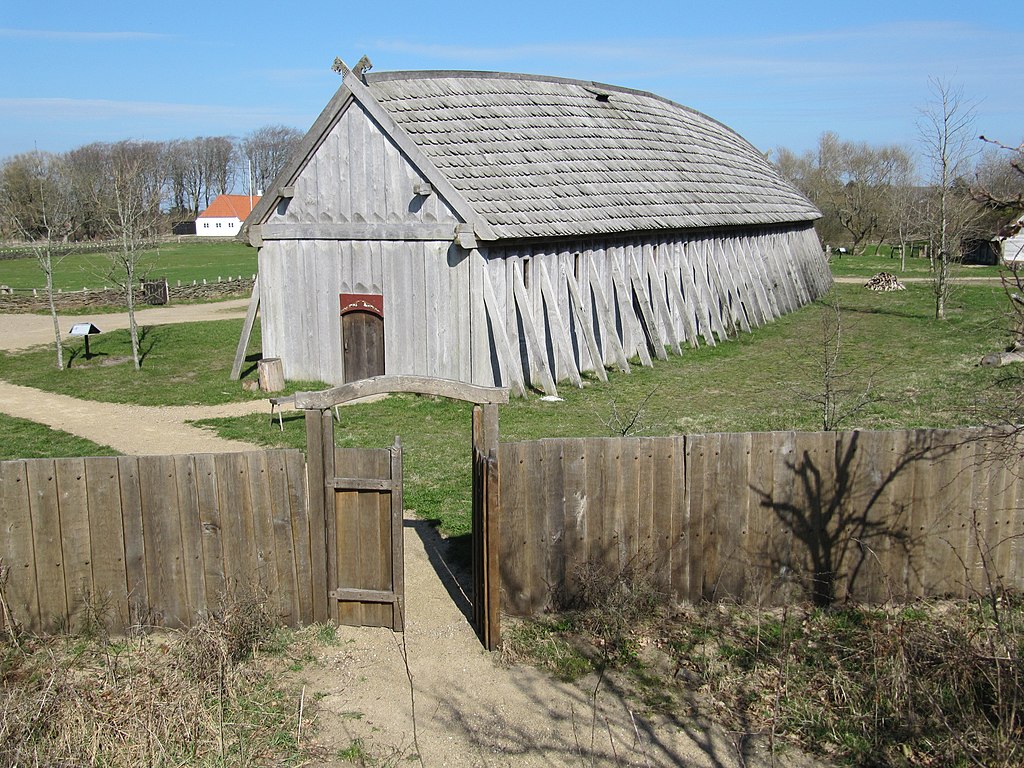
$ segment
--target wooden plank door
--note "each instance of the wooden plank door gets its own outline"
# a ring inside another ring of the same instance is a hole
[[[326,482],[329,493],[333,489],[333,506],[328,506],[328,541],[333,550],[328,565],[328,584],[335,619],[338,623],[357,626],[380,626],[402,631],[404,624],[404,562],[402,457],[401,442],[397,438],[391,449],[334,448],[334,477]]]
[[[500,643],[500,577],[499,562],[500,538],[500,495],[497,450],[498,436],[497,405],[474,406],[473,415],[472,563],[473,571],[473,621],[476,632],[483,645],[489,650],[495,650]]]
[[[346,383],[385,374],[384,343],[384,319],[371,311],[348,311],[342,315],[342,334],[344,377]]]

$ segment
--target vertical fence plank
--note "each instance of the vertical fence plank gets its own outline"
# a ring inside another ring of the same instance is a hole
[[[541,467],[537,477],[545,492],[543,529],[545,533],[543,545],[544,583],[551,585],[553,594],[543,596],[545,607],[557,606],[563,599],[560,586],[565,584],[566,573],[565,514],[565,493],[563,467],[563,443],[557,440],[545,440],[539,442]]]
[[[224,557],[223,532],[224,521],[222,519],[218,489],[218,476],[216,460],[214,454],[198,454],[193,457],[193,470],[196,492],[198,519],[200,528],[203,571],[203,582],[205,589],[205,604],[207,612],[215,612],[222,606],[227,590],[226,576],[227,570],[227,562]]]
[[[190,620],[208,616],[216,605],[209,605],[206,598],[205,567],[203,560],[203,537],[197,486],[194,457],[190,455],[178,455],[173,458],[179,512],[178,519],[182,544],[182,561],[184,572],[188,615]]]
[[[89,525],[88,497],[86,489],[85,462],[84,458],[64,458],[55,460],[55,468],[59,505],[60,535],[64,566],[64,581],[70,626],[73,632],[94,623],[98,608],[93,595]]]
[[[622,438],[618,440],[619,452],[619,467],[615,474],[618,478],[615,508],[616,512],[616,527],[619,533],[618,545],[620,569],[630,569],[641,566],[638,556],[640,486],[642,457],[639,438]]]
[[[662,484],[656,457],[661,453],[671,456],[670,439],[662,438],[641,438],[636,441],[639,458],[639,481],[637,511],[637,519],[631,551],[635,552],[638,564],[648,577],[659,578],[669,573],[669,560],[662,561],[658,549],[668,554],[662,537],[666,538],[670,530],[670,515],[662,521],[665,525],[661,537],[656,533],[655,524],[658,508],[664,504],[670,511],[671,505],[671,488]]]
[[[534,485],[524,475],[523,443],[502,443],[499,448],[499,462],[502,468],[501,505],[510,512],[502,516],[501,539],[501,581],[504,591],[503,606],[516,615],[524,615],[529,612],[527,574],[527,564],[529,560],[528,522],[525,516],[527,505],[535,502],[529,494]]]
[[[51,631],[66,627],[68,610],[65,582],[65,567],[61,544],[61,533],[59,513],[59,498],[54,461],[48,459],[28,462],[28,479],[36,571],[37,589],[40,611],[40,631]]]
[[[287,456],[286,451],[269,451],[267,455],[267,475],[269,483],[268,489],[270,505],[265,514],[269,521],[273,540],[274,568],[277,574],[278,590],[272,597],[275,603],[276,615],[289,626],[298,626],[299,620],[297,577],[295,562],[295,550],[292,539],[291,518],[292,507],[289,491],[289,481],[286,464]]]
[[[769,501],[773,494],[775,460],[774,433],[755,433],[750,436],[750,449],[749,472],[745,489],[747,497],[747,535],[744,542],[743,551],[745,574],[746,597],[760,605],[771,600],[773,582],[778,569],[779,554],[774,550],[778,540],[776,533],[778,529]]]
[[[244,454],[247,467],[246,479],[249,489],[252,537],[249,542],[256,556],[257,579],[260,591],[272,599],[280,593],[275,550],[275,542],[268,458],[267,452],[254,452]]]
[[[702,600],[705,596],[707,538],[705,529],[706,509],[704,491],[704,479],[707,472],[705,457],[707,449],[707,435],[692,435],[687,437],[685,459],[687,504],[689,519],[689,552],[687,581],[689,585],[689,591],[685,598],[692,602]]]
[[[531,489],[532,502],[526,511],[528,560],[526,560],[527,588],[527,600],[531,612],[539,610],[548,603],[550,589],[547,574],[547,556],[546,552],[549,535],[547,528],[546,495],[542,486],[538,483],[534,483],[535,488]],[[536,478],[544,471],[544,444],[540,441],[526,444],[526,464],[534,468],[529,477]]]
[[[7,587],[7,597],[14,620],[26,628],[35,631],[41,627],[39,600],[37,595],[36,554],[33,537],[27,465],[25,461],[0,461],[0,507],[3,511],[0,526],[3,535],[0,539],[0,554],[10,569]],[[4,626],[4,619],[0,615],[0,627]]]
[[[122,504],[122,519],[125,547],[125,563],[129,609],[129,621],[131,625],[144,626],[151,622],[151,613],[149,603],[149,590],[146,561],[145,538],[142,514],[142,493],[138,457],[128,456],[121,456],[116,458],[118,463],[118,474]]]
[[[671,550],[670,563],[670,582],[673,593],[680,598],[687,598],[691,592],[689,563],[692,555],[691,527],[688,489],[691,484],[690,472],[687,461],[689,438],[682,436],[673,438],[671,453],[664,468],[669,474],[672,489],[669,546]]]
[[[719,446],[717,481],[715,491],[717,497],[721,500],[717,508],[718,522],[718,561],[720,570],[719,595],[741,599],[744,595],[746,571],[745,554],[749,537],[747,520],[749,488],[750,435],[742,433],[717,435]]]
[[[570,601],[578,594],[577,568],[588,560],[588,518],[589,500],[587,494],[587,455],[584,439],[567,439],[562,441],[563,446],[561,464],[565,502],[564,533],[565,577],[564,598]],[[509,473],[502,464],[501,469],[503,483],[509,482]],[[503,517],[508,517],[515,512],[515,508],[505,507]]]
[[[145,456],[139,458],[139,472],[143,503],[143,523],[150,608],[159,623],[172,627],[187,626],[190,622],[180,526],[174,460],[173,456]]]
[[[94,457],[86,460],[86,486],[88,499],[93,586],[94,596],[104,608],[106,626],[114,632],[122,632],[131,624],[128,598],[123,517],[117,457]]]
[[[302,624],[309,624],[316,621],[314,606],[314,594],[317,590],[327,596],[323,581],[316,581],[312,555],[312,537],[308,508],[309,490],[305,486],[306,461],[301,451],[285,451],[285,460],[289,502],[289,518],[294,552],[297,581],[298,619]]]

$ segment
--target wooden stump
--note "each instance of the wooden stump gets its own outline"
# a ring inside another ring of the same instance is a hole
[[[258,374],[260,390],[264,392],[274,392],[283,390],[285,386],[282,362],[280,358],[266,358],[258,361]]]

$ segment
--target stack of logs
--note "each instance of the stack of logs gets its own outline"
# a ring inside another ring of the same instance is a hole
[[[875,291],[890,291],[905,290],[905,286],[899,281],[895,275],[883,271],[870,278],[864,288]]]

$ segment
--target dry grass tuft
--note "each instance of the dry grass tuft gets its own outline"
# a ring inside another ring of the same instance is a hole
[[[277,659],[267,656],[283,647],[281,635],[262,602],[254,599],[228,605],[222,614],[181,633],[159,632],[130,639],[94,636],[26,637],[0,646],[0,766],[40,765],[173,766],[248,766],[300,764],[313,755],[298,743],[298,697],[275,687],[271,673]]]

